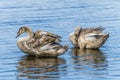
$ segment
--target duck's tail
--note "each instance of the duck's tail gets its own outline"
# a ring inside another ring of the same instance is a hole
[[[67,45],[63,46],[63,47],[65,51],[65,53],[68,49],[68,45]]]

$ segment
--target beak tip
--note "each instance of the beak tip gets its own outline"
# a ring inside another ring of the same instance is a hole
[[[19,36],[14,37],[17,38]]]
[[[17,36],[15,37],[16,39],[19,35],[18,33]]]

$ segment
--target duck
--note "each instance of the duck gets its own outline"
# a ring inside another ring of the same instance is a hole
[[[17,45],[20,50],[29,55],[32,55],[38,57],[56,57],[66,52],[68,48],[68,45],[64,45],[64,46],[59,43],[61,41],[60,39],[61,37],[55,34],[45,31],[41,30],[36,30],[38,31],[33,32],[31,28],[27,26],[24,26],[20,27],[17,33],[16,39],[17,38],[22,34],[25,33],[27,33],[27,36],[25,37],[19,38],[17,41]]]
[[[77,26],[79,27],[76,27],[74,31],[71,33],[70,33],[69,37],[70,41],[75,47],[79,47],[81,49],[99,49],[102,45],[103,47],[103,45],[109,37],[109,33],[106,33],[102,31],[106,28],[103,28],[102,26],[94,28],[84,28]]]

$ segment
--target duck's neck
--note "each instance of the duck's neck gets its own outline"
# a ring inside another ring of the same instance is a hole
[[[25,37],[19,39],[18,42],[18,43],[22,43],[27,41],[31,39],[32,38],[34,34],[32,30],[31,29],[27,29],[26,32],[28,35]]]
[[[26,31],[28,35],[26,36],[28,37],[25,37],[18,39],[17,44],[20,49],[24,52],[28,53],[32,53],[29,48],[29,46],[25,43],[32,38],[34,34],[32,30],[31,29],[27,29]]]

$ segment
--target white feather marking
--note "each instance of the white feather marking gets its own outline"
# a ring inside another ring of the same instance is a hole
[[[41,47],[40,46],[40,50],[45,50],[49,49],[50,44],[46,44],[48,45],[45,45]]]
[[[43,31],[41,34],[41,35],[46,34],[48,33]]]
[[[74,32],[72,32],[72,34],[71,32],[69,36],[73,36],[74,34]]]
[[[57,51],[59,53],[63,53],[65,50],[62,48]]]
[[[87,35],[86,36],[86,40],[88,40],[92,41],[96,39],[96,35],[97,35],[99,34],[92,33]]]

